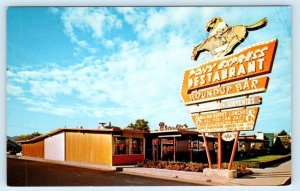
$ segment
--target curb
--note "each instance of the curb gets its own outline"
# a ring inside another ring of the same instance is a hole
[[[112,166],[97,164],[86,163],[82,162],[64,161],[49,160],[37,158],[31,157],[27,157],[21,156],[23,157],[17,157],[7,156],[7,158],[17,159],[22,160],[26,160],[39,162],[55,164],[69,166],[84,168],[96,170],[109,171],[120,171],[120,168],[116,167],[117,166]]]
[[[288,177],[287,179],[282,182],[284,183],[280,185],[285,186],[291,185],[291,177]]]
[[[209,176],[205,176],[203,173],[199,172],[193,172],[179,171],[163,169],[149,168],[124,168],[122,173],[128,174],[132,174],[141,176],[145,176],[155,178],[170,179],[185,182],[189,182],[201,184],[214,185],[225,185],[234,179],[230,178],[222,179],[218,178],[214,178]]]

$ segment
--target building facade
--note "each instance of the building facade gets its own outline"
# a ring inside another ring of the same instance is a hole
[[[186,128],[182,129],[162,129],[149,132],[123,129],[115,127],[110,128],[96,129],[71,129],[65,128],[61,129],[57,129],[48,133],[27,141],[21,141],[22,145],[22,152],[23,156],[43,158],[49,160],[66,161],[83,162],[108,165],[112,166],[119,165],[129,165],[136,164],[146,159],[158,161],[178,161],[207,163],[207,156],[202,134],[195,130]],[[240,135],[238,142],[238,151],[235,157],[247,157],[257,155],[263,155],[269,146],[269,140],[258,139],[256,135]],[[216,133],[206,133],[207,146],[213,163],[217,162],[218,141]],[[234,140],[230,141],[222,141],[222,160],[228,163],[232,151]]]
[[[83,162],[110,165],[125,165],[134,164],[145,159],[145,141],[144,134],[148,132],[143,131],[121,130],[119,128],[101,129],[58,129],[43,135],[27,141],[21,141],[22,147],[22,155],[25,156],[43,158],[50,160],[66,161]]]

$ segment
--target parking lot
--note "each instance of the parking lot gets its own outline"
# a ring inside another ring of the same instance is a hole
[[[33,161],[23,160],[11,158],[7,158],[7,182],[8,186],[195,186],[200,184],[195,184],[183,182],[179,182],[171,180],[161,180],[163,179],[145,177],[130,175],[117,172],[110,172],[83,168],[60,165],[56,164],[39,162]]]

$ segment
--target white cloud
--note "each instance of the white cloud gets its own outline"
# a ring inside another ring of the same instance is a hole
[[[8,83],[7,86],[7,90],[8,94],[12,95],[13,96],[19,96],[23,95],[23,89],[19,86],[18,86]]]
[[[152,119],[156,118],[154,114],[161,115],[172,113],[178,122],[182,118],[179,113],[178,106],[184,109],[180,100],[180,93],[181,77],[185,67],[185,63],[189,61],[190,47],[186,46],[183,40],[175,36],[169,39],[167,44],[156,44],[155,47],[145,47],[136,41],[124,41],[121,45],[121,50],[113,55],[105,61],[92,57],[87,57],[79,63],[66,67],[53,66],[46,69],[35,70],[15,71],[11,75],[19,77],[8,79],[14,82],[26,79],[26,83],[29,87],[26,92],[28,97],[35,97],[35,102],[29,100],[19,99],[24,103],[29,105],[28,110],[38,112],[44,112],[56,115],[61,115],[74,116],[83,114],[98,117],[124,116],[124,111],[130,120],[135,120],[137,116]],[[61,103],[60,96],[70,97],[79,101],[66,105]],[[73,107],[79,102],[81,106]],[[172,116],[169,121],[174,121]],[[21,88],[24,84],[18,84]]]
[[[97,48],[91,47],[93,46],[84,39],[84,35],[80,35],[76,30],[78,30],[82,33],[84,33],[88,35],[91,34],[91,37],[97,40],[105,38],[105,33],[109,32],[113,29],[120,29],[122,26],[122,22],[117,17],[117,16],[111,13],[108,8],[96,8],[81,7],[77,8],[66,8],[64,12],[62,13],[61,17],[65,28],[65,32],[70,38],[72,42],[73,42],[82,48],[86,49],[93,54],[97,52]]]
[[[103,40],[103,42],[104,46],[108,48],[112,48],[114,46],[114,42],[111,40]]]
[[[74,109],[75,108],[65,107],[61,107],[45,106],[41,105],[38,107],[32,106],[27,108],[28,111],[39,112],[49,113],[49,114],[61,116],[67,116],[78,115],[79,113],[79,111]]]
[[[201,26],[193,24],[199,21],[199,17],[201,20],[203,13],[196,8],[165,8],[161,9],[147,8],[136,8],[132,9],[124,8],[119,8],[118,11],[124,15],[125,21],[133,27],[139,37],[143,40],[151,42],[158,40],[166,39],[166,34],[176,32],[176,36],[181,36],[187,38],[191,35],[195,35],[187,32],[193,30],[197,31]]]

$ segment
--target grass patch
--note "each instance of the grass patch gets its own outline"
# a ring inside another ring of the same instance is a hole
[[[286,155],[271,155],[261,156],[254,158],[243,160],[244,161],[254,161],[263,162],[267,162],[275,160],[282,158],[284,158],[290,155],[290,154]]]
[[[248,168],[264,168],[273,166],[281,163],[291,159],[291,154],[286,154],[288,155],[269,155],[257,157],[255,158],[247,159],[240,161],[235,161],[233,162],[237,165],[241,165],[244,166]]]

